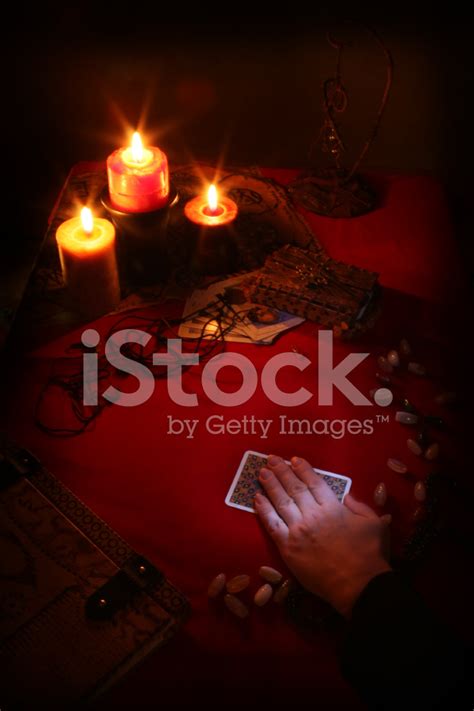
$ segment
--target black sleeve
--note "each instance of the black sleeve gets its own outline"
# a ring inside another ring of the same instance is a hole
[[[474,709],[474,701],[470,677],[472,670],[467,651],[436,619],[420,598],[397,573],[389,572],[375,577],[364,590],[354,606],[342,654],[342,671],[347,680],[355,687],[371,708],[399,710],[405,708],[428,709]]]

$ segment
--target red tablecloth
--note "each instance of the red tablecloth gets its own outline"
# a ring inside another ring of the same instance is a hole
[[[259,388],[247,405],[225,409],[212,404],[203,394],[198,367],[183,376],[184,389],[200,396],[197,410],[177,407],[168,397],[165,380],[157,381],[153,398],[136,409],[108,407],[91,430],[76,439],[54,440],[33,426],[34,402],[50,371],[51,357],[62,357],[68,345],[79,340],[79,331],[37,350],[20,363],[11,364],[9,395],[1,417],[8,432],[36,455],[59,478],[135,547],[166,573],[191,601],[193,614],[181,633],[166,647],[156,653],[105,698],[102,704],[144,706],[148,700],[192,701],[200,691],[211,701],[251,701],[269,693],[272,702],[308,698],[356,708],[359,702],[339,674],[336,653],[337,640],[328,633],[304,634],[285,619],[281,607],[272,604],[261,610],[253,609],[248,621],[235,620],[220,604],[209,603],[205,593],[210,579],[219,572],[252,574],[255,590],[259,565],[268,564],[283,568],[276,551],[262,531],[255,516],[225,506],[224,499],[242,455],[247,448],[289,457],[296,453],[309,459],[315,466],[352,476],[354,495],[371,503],[373,490],[378,481],[385,481],[392,496],[387,509],[393,511],[395,540],[405,534],[414,505],[413,486],[386,468],[387,457],[401,458],[422,478],[432,465],[407,453],[407,429],[394,422],[394,408],[354,407],[337,392],[333,408],[317,406],[317,325],[309,322],[283,336],[271,347],[229,344],[229,349],[247,355],[259,371],[272,355],[296,348],[312,360],[312,366],[299,375],[289,368],[281,372],[280,386],[291,391],[303,385],[316,395],[296,412],[273,405]],[[331,256],[379,272],[387,290],[383,315],[375,331],[358,343],[335,345],[335,363],[352,350],[371,354],[354,372],[351,380],[365,393],[377,385],[375,359],[405,336],[412,340],[420,358],[437,374],[446,369],[445,359],[453,356],[448,303],[453,301],[462,278],[446,204],[439,184],[427,177],[371,176],[383,198],[380,209],[354,220],[334,220],[304,213]],[[374,434],[336,438],[318,435],[286,436],[279,434],[278,417],[283,414],[293,418],[374,419]],[[253,415],[274,421],[268,439],[242,434],[216,436],[206,431],[206,419],[213,415],[223,415],[225,421]],[[411,377],[403,386],[415,403],[436,414],[441,412],[432,399],[441,387],[435,382]],[[167,434],[167,417],[200,419],[194,440]],[[447,463],[459,459],[456,438],[451,433],[440,435]],[[234,371],[222,371],[222,388],[235,389],[240,382]],[[268,171],[264,173],[285,183],[295,171]],[[105,335],[115,320],[109,316],[94,325]],[[376,415],[390,413],[391,423],[376,422]],[[180,304],[167,304],[166,313],[179,313]]]

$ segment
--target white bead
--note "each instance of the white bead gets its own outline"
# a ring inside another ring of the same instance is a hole
[[[378,365],[380,369],[386,373],[393,373],[393,367],[387,359],[383,356],[379,356],[377,360]]]
[[[425,376],[426,374],[426,368],[422,365],[419,363],[413,362],[409,362],[407,367],[409,372],[419,376]]]
[[[261,607],[268,603],[271,598],[273,593],[273,589],[269,583],[265,583],[264,585],[259,588],[255,594],[254,598],[254,602],[257,606]]]
[[[233,614],[242,619],[248,616],[249,612],[247,607],[240,599],[235,596],[231,594],[225,594],[224,601],[227,607]]]
[[[276,604],[281,604],[285,601],[288,596],[290,590],[291,584],[291,580],[285,580],[278,588],[275,593],[273,599]]]
[[[388,363],[389,362],[392,366],[397,367],[400,365],[400,360],[398,352],[395,350],[390,350],[387,356]]]
[[[418,420],[418,416],[412,413],[407,412],[403,411],[397,411],[395,416],[395,420],[400,423],[407,425],[413,425],[417,424]]]
[[[381,482],[375,488],[373,497],[375,505],[382,507],[384,506],[387,500],[387,489],[385,483]]]
[[[415,499],[419,502],[424,502],[426,499],[426,489],[425,485],[422,481],[418,481],[415,485],[414,490],[414,495]]]
[[[394,471],[400,474],[405,474],[408,470],[407,466],[402,462],[398,460],[393,458],[389,458],[387,461],[387,466]]]
[[[259,570],[260,576],[265,580],[271,583],[278,583],[282,580],[283,576],[279,571],[269,566],[261,566]]]
[[[427,513],[426,508],[425,506],[421,504],[421,505],[417,506],[412,516],[412,520],[418,525],[426,518]]]
[[[412,351],[409,343],[404,337],[400,342],[399,348],[402,355],[406,356],[410,355]]]
[[[435,442],[430,445],[426,450],[425,454],[425,458],[430,461],[434,460],[438,457],[440,452],[440,448],[439,444]]]
[[[407,438],[407,446],[410,451],[417,456],[421,455],[423,450],[422,449],[418,443],[414,440],[409,438],[408,440]]]
[[[224,573],[220,573],[212,580],[208,588],[208,596],[212,598],[216,598],[223,590],[225,586],[226,581],[226,577]]]
[[[250,576],[243,574],[245,575],[240,575],[236,576],[227,582],[227,591],[230,593],[236,593],[240,592],[246,588],[247,588],[250,582]]]

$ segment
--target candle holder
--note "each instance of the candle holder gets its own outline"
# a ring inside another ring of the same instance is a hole
[[[179,196],[175,187],[171,183],[167,203],[159,209],[153,211],[137,213],[127,212],[117,209],[111,202],[108,187],[103,188],[99,200],[117,229],[117,246],[119,270],[122,282],[132,287],[138,287],[151,285],[160,281],[167,274],[168,266],[166,236],[171,208],[175,207],[179,200]]]
[[[238,251],[235,234],[235,229],[233,225],[223,225],[216,228],[209,228],[202,226],[192,225],[191,230],[194,234],[194,250],[191,261],[191,266],[194,273],[204,275],[214,275],[229,274],[236,270],[238,259]]]

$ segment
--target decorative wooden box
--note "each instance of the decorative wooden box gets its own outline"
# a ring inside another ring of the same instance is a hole
[[[344,335],[351,335],[367,328],[372,324],[378,314],[380,290],[378,283],[378,274],[331,259],[321,251],[305,250],[289,244],[267,257],[264,265],[257,275],[251,295],[252,301],[292,313],[341,331]]]

